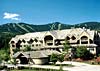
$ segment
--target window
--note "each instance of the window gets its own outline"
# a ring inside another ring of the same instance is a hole
[[[52,46],[53,44],[53,37],[50,35],[46,36],[45,35],[44,42],[45,40],[45,45]]]
[[[53,43],[47,43],[47,45],[53,45]]]
[[[87,36],[83,36],[82,35],[81,40],[88,40],[88,37]]]
[[[11,40],[11,44],[14,44],[16,42],[12,41]]]
[[[70,37],[73,39],[71,40],[75,40],[76,39],[75,36]]]
[[[93,40],[89,39],[90,44],[94,43],[93,42]]]
[[[41,46],[41,44],[38,45]]]
[[[60,40],[58,39],[56,40],[55,41],[55,45],[58,45],[56,46],[60,45]]]
[[[35,45],[38,46],[38,44]]]
[[[31,39],[27,42],[30,44],[32,44],[33,43],[33,39]]]
[[[31,46],[34,47],[34,45]]]
[[[24,39],[21,41],[25,43],[26,42]]]
[[[90,51],[94,51],[94,48],[89,48]]]
[[[26,47],[26,45],[23,46]]]
[[[66,40],[70,40],[70,37],[68,36],[67,35]]]
[[[12,45],[12,47],[15,47],[15,45]]]

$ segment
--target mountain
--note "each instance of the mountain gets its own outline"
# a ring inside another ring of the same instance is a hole
[[[100,30],[100,22],[87,22],[73,25],[63,24],[59,22],[53,22],[55,23],[51,23],[43,25],[35,25],[24,23],[9,23],[2,25],[0,25],[0,33],[11,33],[20,34],[32,32],[46,31],[52,30],[53,27],[53,30],[57,30],[59,27],[60,25],[60,29],[67,29],[73,27],[77,28],[80,27],[84,27],[89,28],[95,30]]]
[[[74,25],[77,27],[82,27],[80,28],[84,27],[94,30],[100,30],[100,22],[86,22],[78,24]]]
[[[53,22],[55,23],[51,23],[44,25],[34,25],[23,23],[9,23],[2,25],[0,25],[0,33],[9,33],[7,32],[11,33],[20,34],[26,33],[33,32],[45,31],[52,30],[51,28],[53,27],[53,30],[57,30],[59,25],[60,24],[61,24],[61,29],[64,29],[69,28],[73,25],[69,25],[58,23],[60,22]]]

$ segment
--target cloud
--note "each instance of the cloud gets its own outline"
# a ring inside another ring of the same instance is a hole
[[[16,20],[22,20],[19,18],[17,18],[21,15],[13,13],[9,13],[5,12],[4,15],[3,19],[7,19]]]

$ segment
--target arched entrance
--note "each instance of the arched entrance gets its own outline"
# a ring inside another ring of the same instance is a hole
[[[28,64],[28,60],[29,61],[27,57],[26,57],[22,54],[21,54],[17,57],[20,61],[20,64]]]

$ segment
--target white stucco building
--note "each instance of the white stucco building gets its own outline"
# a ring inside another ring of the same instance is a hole
[[[63,44],[64,42],[65,44],[65,40],[69,41],[69,42],[71,46],[71,47],[86,46],[87,46],[87,48],[91,53],[95,54],[99,52],[100,36],[98,32],[97,31],[84,28],[74,28],[70,29],[58,30],[48,31],[38,32],[28,33],[21,35],[17,35],[11,39],[10,43],[9,41],[10,46],[11,58],[14,53],[14,49],[15,51],[17,47],[18,48],[23,51],[27,46],[32,47],[30,48],[34,51],[39,50],[51,50],[62,51],[63,47],[64,47]]]

